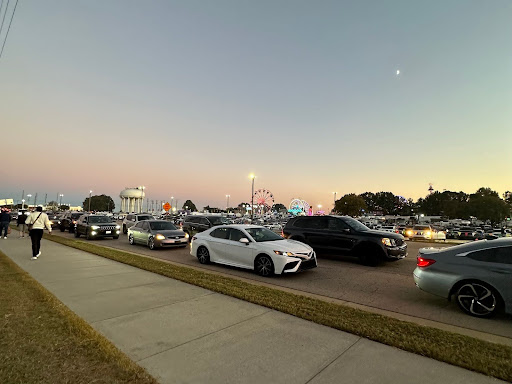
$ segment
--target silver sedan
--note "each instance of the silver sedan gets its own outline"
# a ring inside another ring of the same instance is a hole
[[[159,220],[143,220],[128,229],[128,242],[133,245],[138,244],[147,245],[152,250],[157,248],[170,247],[184,247],[188,245],[188,235],[174,226],[171,222]]]
[[[502,307],[506,313],[512,314],[512,239],[508,238],[478,241],[447,248],[421,248],[417,260],[417,266],[413,273],[415,283],[418,288],[432,294],[450,299],[454,296],[457,303],[462,310],[470,315],[478,317],[491,317]]]

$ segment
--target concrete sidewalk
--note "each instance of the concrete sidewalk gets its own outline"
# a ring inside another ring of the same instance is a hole
[[[380,383],[451,383],[501,383],[495,379],[316,324],[210,291],[46,240],[42,240],[42,256],[37,260],[31,260],[30,238],[20,239],[14,231],[10,238],[0,240],[0,249],[65,304],[162,383]]]

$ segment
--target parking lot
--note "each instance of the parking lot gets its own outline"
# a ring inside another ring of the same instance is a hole
[[[408,242],[409,256],[402,260],[382,264],[377,267],[362,266],[355,258],[333,255],[318,255],[318,268],[297,274],[263,278],[250,271],[218,265],[201,265],[189,252],[189,247],[183,248],[154,250],[138,245],[134,246],[129,244],[126,235],[121,235],[119,239],[90,240],[99,245],[111,247],[195,267],[214,271],[279,287],[287,288],[335,299],[346,301],[396,313],[479,331],[512,339],[512,317],[502,313],[492,319],[473,318],[461,312],[455,303],[423,292],[416,288],[411,274],[416,266],[416,255],[420,248],[429,246],[440,247],[450,246],[450,244],[414,242]],[[73,234],[56,230],[52,234],[73,238]]]

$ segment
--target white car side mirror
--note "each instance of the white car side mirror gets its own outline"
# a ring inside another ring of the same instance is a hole
[[[238,241],[241,243],[243,243],[247,245],[251,242],[246,238],[242,238]]]

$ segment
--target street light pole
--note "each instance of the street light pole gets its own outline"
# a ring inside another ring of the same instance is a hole
[[[254,180],[256,176],[253,174],[252,174],[249,176],[252,180],[252,185],[251,202],[251,222],[253,221],[254,215]]]
[[[59,210],[62,208],[60,208],[62,205],[62,197],[65,195],[61,194],[59,195],[60,197]]]
[[[30,198],[33,196],[31,194],[27,194],[28,199],[27,202],[28,208],[30,208]]]
[[[226,207],[226,211],[228,211],[229,205],[229,201],[230,195],[228,195],[230,194],[226,195],[227,201]]]
[[[333,211],[335,211],[336,198],[337,192],[333,192],[334,198],[334,204]]]
[[[91,212],[91,206],[92,192],[94,191],[90,190],[89,195],[89,212]]]

